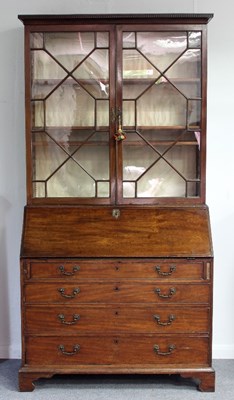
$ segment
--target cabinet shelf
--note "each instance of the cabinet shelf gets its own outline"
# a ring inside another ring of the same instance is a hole
[[[200,83],[200,79],[198,78],[170,78],[161,80],[161,78],[158,79],[160,80],[155,80],[158,78],[137,78],[133,77],[135,78],[124,78],[123,80],[123,84],[145,84],[147,83],[152,84],[154,80],[155,81],[155,85],[169,85],[171,80],[174,84],[180,84]]]
[[[176,125],[172,126],[137,126],[136,128],[133,126],[123,126],[123,130],[126,130],[127,132],[146,131],[186,131],[190,132],[199,131],[202,129],[197,125],[192,125],[187,128],[185,126],[179,125]],[[55,126],[48,126],[50,127],[40,128],[34,128],[33,127],[32,132],[39,132],[49,131],[47,132],[54,131],[69,132],[80,131],[85,131],[90,130],[88,131],[103,132],[109,132],[110,129],[109,126],[101,126],[94,128],[96,127],[90,126]]]
[[[74,85],[72,86],[78,85],[78,81],[79,82],[84,85],[88,84],[92,85],[100,82],[107,85],[109,84],[109,80],[107,79],[95,77],[95,79],[72,78],[68,78],[63,81],[64,77],[60,79],[55,78],[51,79],[41,78],[43,79],[33,79],[32,82],[35,85],[48,86],[53,85],[57,85],[61,82],[66,85]],[[134,84],[132,85],[139,84],[152,84],[155,80],[155,85],[166,85],[170,84],[170,80],[157,80],[157,78],[139,78],[133,77],[135,78],[123,78],[122,80],[123,84]],[[200,83],[200,78],[173,78],[172,81],[176,84],[183,84]]]
[[[151,146],[169,146],[174,144],[176,146],[196,146],[198,145],[197,141],[182,141],[175,143],[176,142],[171,140],[171,141],[167,140],[169,141],[150,141]],[[34,142],[32,146],[41,147],[47,146],[51,147],[55,146],[57,144],[61,146],[62,148],[64,145],[64,141],[56,141],[56,143],[54,142]],[[124,141],[124,146],[132,146],[141,147],[146,145],[147,144],[143,142],[131,141]],[[85,145],[86,146],[109,146],[109,141],[97,142],[92,141],[94,142],[89,142],[85,143]],[[82,141],[69,141],[65,144],[71,146],[76,146],[78,147],[84,144],[84,142]]]
[[[99,82],[103,84],[109,84],[109,80],[101,78],[90,79],[86,79],[72,78],[67,78],[66,80],[64,76],[63,78],[59,79],[36,79],[32,80],[32,82],[34,85],[43,86],[48,86],[52,85],[55,86],[62,82],[63,85],[69,85],[74,86],[78,85],[78,81],[79,82],[84,85],[89,84],[91,85],[99,83]],[[62,80],[65,79],[64,81]]]

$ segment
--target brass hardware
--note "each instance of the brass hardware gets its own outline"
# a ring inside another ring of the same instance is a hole
[[[119,107],[117,114],[118,120],[118,127],[117,131],[114,135],[115,140],[117,141],[121,141],[126,139],[126,135],[122,128],[122,113]]]
[[[64,314],[60,314],[59,313],[58,318],[62,324],[69,325],[73,325],[77,323],[80,319],[80,315],[76,314],[73,315],[73,321],[65,321],[65,317]]]
[[[70,356],[74,355],[78,353],[80,349],[80,345],[76,344],[73,346],[73,350],[74,351],[70,352],[65,351],[65,349],[64,345],[60,344],[58,347],[58,351],[59,349],[63,355]]]
[[[163,326],[167,326],[171,325],[174,320],[176,319],[175,315],[172,315],[172,314],[168,316],[168,320],[169,321],[165,322],[160,321],[160,316],[158,315],[154,315],[154,319],[156,320],[157,324]]]
[[[158,355],[167,356],[167,355],[171,355],[174,349],[175,351],[176,347],[174,344],[172,344],[168,346],[168,351],[166,352],[161,352],[160,349],[159,345],[155,344],[153,348],[155,353]]]
[[[80,289],[78,288],[74,288],[72,294],[64,294],[65,290],[64,288],[58,288],[58,290],[62,297],[67,298],[73,298],[78,294],[80,293]]]
[[[176,267],[174,264],[172,267],[171,265],[168,272],[163,272],[162,273],[161,268],[160,266],[156,266],[155,269],[155,271],[159,274],[157,275],[164,276],[168,276],[172,274],[172,273],[176,271]]]
[[[80,270],[80,266],[74,266],[72,270],[72,272],[66,271],[65,272],[65,267],[62,265],[61,264],[58,268],[59,272],[64,275],[68,276],[72,276],[73,275]]]
[[[155,292],[159,297],[164,298],[170,298],[176,293],[176,289],[172,287],[172,289],[171,287],[168,294],[161,294],[161,290],[160,288],[156,288],[155,291]]]
[[[118,219],[120,217],[120,213],[121,214],[119,209],[113,209],[112,212],[112,217],[115,217],[113,218]]]

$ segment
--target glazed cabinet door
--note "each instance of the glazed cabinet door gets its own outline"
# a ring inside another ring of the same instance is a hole
[[[30,201],[42,203],[111,204],[143,204],[204,202],[205,168],[206,60],[205,56],[206,38],[204,27],[199,25],[183,25],[113,24],[109,25],[76,25],[68,27],[32,27],[26,33],[27,75],[31,77],[30,84],[26,84],[27,114],[28,184]]]
[[[201,27],[189,26],[138,26],[119,26],[118,37],[118,51],[122,56],[118,58],[118,104],[122,131],[118,141],[119,160],[118,201],[122,203],[155,203],[171,201],[188,201],[199,202],[203,194],[205,144],[205,92],[201,90],[205,82],[205,55],[202,50],[205,45],[205,33]],[[201,66],[204,70],[202,76]]]
[[[113,122],[110,115],[110,110],[114,108],[113,100],[114,96],[115,78],[114,73],[115,67],[112,55],[115,45],[113,34],[113,27],[107,26],[96,27],[83,25],[74,27],[42,28],[33,27],[26,35],[27,69],[31,78],[30,85],[26,86],[28,111],[30,108],[30,117],[27,118],[28,148],[29,155],[28,160],[29,197],[35,200],[65,202],[75,198],[78,203],[102,203],[107,204],[113,201],[114,185],[113,171],[114,161],[114,143],[110,139]]]

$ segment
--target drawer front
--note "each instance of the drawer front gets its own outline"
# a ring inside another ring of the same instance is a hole
[[[158,260],[157,259],[152,261],[140,260],[128,260],[124,261],[118,260],[97,260],[53,261],[43,262],[35,261],[29,262],[29,272],[28,276],[32,279],[53,279],[60,278],[69,279],[86,278],[103,279],[136,278],[142,278],[161,279],[166,280],[171,279],[204,280],[204,265],[203,261],[175,260],[170,261]]]
[[[120,337],[120,336],[91,337],[84,336],[74,337],[26,337],[26,363],[30,365],[70,365],[99,364],[106,365],[110,364],[115,365],[153,364],[155,367],[173,365],[173,368],[187,365],[190,367],[196,366],[203,367],[208,366],[208,350],[209,339],[206,337],[191,337],[171,336],[163,337],[155,335],[143,335],[139,336]]]
[[[73,303],[82,303],[97,302],[104,303],[108,302],[115,303],[144,303],[148,302],[161,303],[195,303],[193,304],[209,303],[210,295],[210,286],[206,284],[192,284],[188,285],[184,284],[147,283],[138,281],[130,283],[112,282],[114,283],[98,282],[82,282],[66,283],[62,282],[54,283],[29,283],[25,285],[25,301],[29,303],[62,303],[66,304]]]
[[[104,306],[93,306],[60,306],[48,307],[26,306],[25,323],[26,333],[31,334],[65,334],[103,332],[115,334],[115,332],[142,333],[208,333],[209,329],[210,308],[206,307],[184,306],[152,306],[148,307]]]

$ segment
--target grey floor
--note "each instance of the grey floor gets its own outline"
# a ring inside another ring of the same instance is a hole
[[[215,360],[213,364],[216,371],[216,393],[202,393],[197,390],[194,382],[174,376],[84,376],[57,376],[48,380],[42,379],[37,382],[35,392],[27,393],[22,393],[18,392],[18,369],[20,365],[19,360],[0,360],[0,400],[19,400],[23,399],[32,400],[71,400],[75,399],[90,400],[151,400],[155,399],[164,400],[222,400],[234,400],[234,360]]]

